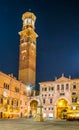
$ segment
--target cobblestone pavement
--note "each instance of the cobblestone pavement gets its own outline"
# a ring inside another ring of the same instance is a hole
[[[28,119],[22,118],[20,119],[12,119],[0,120],[0,130],[79,130],[79,121],[67,121],[63,120],[65,121],[61,120],[51,120],[43,122],[36,122],[32,119]]]

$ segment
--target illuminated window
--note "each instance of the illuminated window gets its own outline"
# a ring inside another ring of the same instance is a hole
[[[72,98],[72,102],[77,103],[77,98]]]
[[[34,20],[32,20],[32,24],[34,27]]]
[[[31,18],[28,18],[27,21],[28,24],[31,24]]]

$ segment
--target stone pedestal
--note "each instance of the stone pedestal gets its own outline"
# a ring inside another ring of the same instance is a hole
[[[41,105],[37,107],[37,113],[35,118],[33,119],[36,121],[44,121],[44,119],[42,113],[42,109],[43,107]]]

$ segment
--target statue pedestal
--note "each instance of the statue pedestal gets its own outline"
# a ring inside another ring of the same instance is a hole
[[[44,119],[42,113],[42,106],[38,106],[37,111],[36,117],[33,119],[36,121],[44,121]]]

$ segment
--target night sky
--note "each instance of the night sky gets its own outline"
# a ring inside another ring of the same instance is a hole
[[[22,22],[21,17],[22,19],[22,14],[30,10],[37,16],[35,27],[36,26],[35,32],[36,30],[36,32],[39,36],[37,40],[37,82],[45,81],[49,81],[53,80],[57,75],[58,79],[62,74],[63,72],[66,77],[69,77],[70,74],[72,78],[74,78],[79,77],[79,4],[78,0],[12,0],[14,1],[8,0],[0,0],[0,71],[1,71],[7,74],[13,73],[16,78],[18,74],[19,49],[19,47],[20,41],[19,43],[20,38],[18,34],[19,30],[20,32],[22,28]]]

